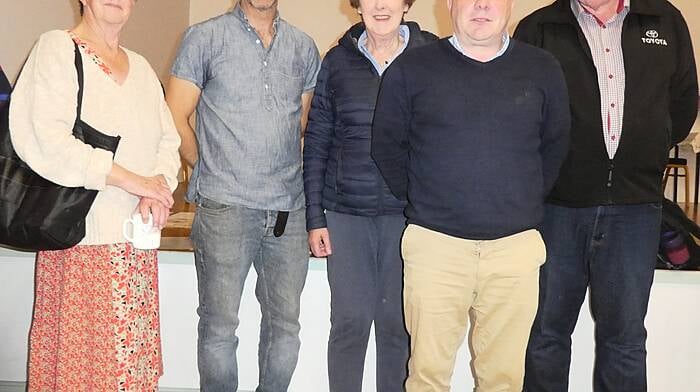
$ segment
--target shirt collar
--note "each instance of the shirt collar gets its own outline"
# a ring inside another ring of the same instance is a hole
[[[591,14],[581,5],[580,0],[571,0],[571,8],[576,18],[578,19],[584,14]],[[619,0],[617,11],[617,14],[621,13],[624,9],[630,7],[630,0]]]
[[[498,52],[491,58],[483,62],[488,62],[493,60],[503,55],[506,51],[508,47],[510,42],[510,38],[507,32],[503,32],[502,45]],[[465,56],[471,58],[464,50],[461,46],[457,37],[454,35],[448,39],[452,46]]]
[[[249,22],[247,17],[243,11],[241,5],[240,7],[240,2],[237,2],[232,12],[238,19],[248,27],[252,28]],[[273,27],[276,32],[277,30],[277,26],[280,20],[280,16],[279,11],[277,11],[273,23]]]
[[[399,35],[404,41],[402,46],[400,49],[399,53],[403,52],[407,46],[409,41],[410,35],[410,30],[407,25],[399,25]],[[368,51],[366,44],[367,44],[368,37],[366,29],[365,29],[358,39],[358,48],[363,51]]]
[[[376,61],[372,56],[367,47],[367,43],[368,37],[366,29],[365,29],[358,39],[357,42],[358,48],[364,56],[370,60],[377,71],[381,75],[383,71],[388,65],[382,66],[376,62]],[[404,51],[408,45],[410,37],[410,28],[406,25],[403,24],[399,26],[399,36],[403,39],[403,43],[396,55],[388,62],[390,63]]]

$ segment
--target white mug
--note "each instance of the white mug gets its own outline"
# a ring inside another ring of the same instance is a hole
[[[126,219],[123,223],[123,234],[126,239],[133,244],[134,247],[140,249],[156,249],[160,247],[161,230],[153,227],[153,216],[149,213],[149,218],[147,223],[143,223],[142,215],[138,212],[135,212],[130,219]],[[129,230],[129,226],[133,227]],[[131,231],[131,236],[129,233]]]

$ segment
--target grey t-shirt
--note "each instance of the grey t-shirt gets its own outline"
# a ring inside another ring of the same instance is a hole
[[[195,131],[199,146],[199,158],[191,177],[187,198],[192,201],[198,195],[226,204],[236,204],[257,209],[288,211],[299,209],[304,206],[303,185],[301,170],[301,95],[314,89],[320,64],[319,51],[310,37],[278,17],[275,22],[276,33],[269,48],[265,48],[256,32],[250,25],[240,7],[236,6],[231,12],[190,27],[186,32],[171,72],[175,77],[192,82],[202,91],[197,107]]]

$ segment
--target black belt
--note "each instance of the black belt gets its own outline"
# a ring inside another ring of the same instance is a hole
[[[279,211],[277,214],[276,222],[274,228],[273,233],[275,237],[281,237],[284,233],[288,218],[290,212],[286,211]]]

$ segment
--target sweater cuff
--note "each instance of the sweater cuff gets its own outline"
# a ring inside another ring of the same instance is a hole
[[[99,190],[105,189],[107,177],[111,170],[113,162],[113,153],[109,151],[98,148],[94,148],[91,154],[86,172],[84,188],[88,189]]]
[[[320,210],[320,213],[313,214],[313,216],[308,212],[314,212],[310,210],[317,210],[314,208],[309,207],[307,210],[307,214],[306,227],[308,231],[315,229],[323,228],[327,227],[326,217],[322,210]]]

